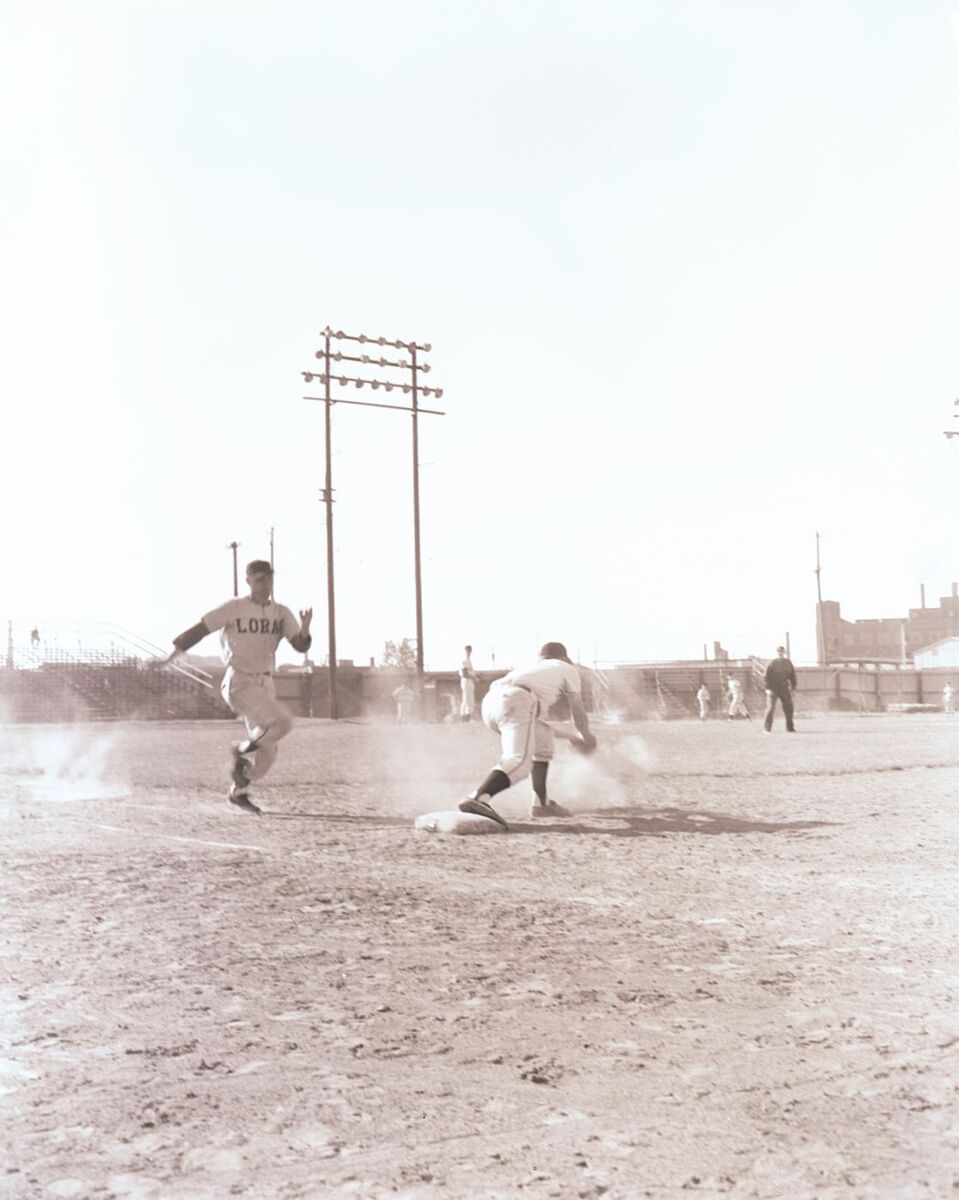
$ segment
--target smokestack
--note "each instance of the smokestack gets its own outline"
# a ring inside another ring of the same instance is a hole
[[[926,606],[925,601],[925,591],[924,584],[920,584],[921,600],[921,608],[925,609]]]
[[[955,598],[959,597],[959,583],[953,581],[951,585],[952,591],[952,597]]]

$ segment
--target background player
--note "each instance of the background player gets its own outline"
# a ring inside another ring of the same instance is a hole
[[[532,784],[536,799],[531,816],[571,816],[568,810],[549,801],[547,795],[547,772],[554,749],[554,732],[548,722],[549,710],[562,695],[567,699],[572,720],[579,734],[581,749],[592,750],[596,745],[581,698],[580,678],[562,643],[548,642],[540,649],[538,662],[527,669],[514,670],[493,683],[482,704],[483,719],[489,728],[501,737],[501,758],[486,778],[459,806],[460,811],[486,816],[508,829],[507,822],[491,807],[490,799],[532,772]]]
[[[394,689],[392,696],[396,705],[396,721],[400,724],[408,724],[412,716],[416,697],[415,693],[408,683],[404,682]]]
[[[739,717],[750,719],[750,715],[743,696],[743,686],[740,680],[733,676],[728,679],[728,719],[735,719]]]
[[[249,596],[233,598],[206,614],[201,621],[175,638],[173,652],[157,664],[163,666],[204,639],[209,633],[221,630],[221,656],[226,668],[220,692],[230,709],[245,722],[248,738],[233,747],[232,783],[227,797],[233,804],[257,814],[260,810],[249,797],[250,782],[263,777],[276,759],[278,742],[292,730],[293,720],[276,699],[273,678],[276,648],[284,636],[298,652],[306,653],[311,644],[310,627],[313,609],[300,610],[299,621],[288,608],[272,600],[273,570],[269,562],[255,559],[246,566],[246,581],[250,590]]]
[[[468,723],[472,718],[475,707],[475,686],[477,677],[471,661],[472,646],[466,644],[464,648],[465,656],[459,670],[461,692],[460,715],[462,721]]]

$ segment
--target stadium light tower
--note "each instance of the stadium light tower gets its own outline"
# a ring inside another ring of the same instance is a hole
[[[421,559],[418,419],[421,414],[446,415],[441,411],[420,407],[419,396],[442,398],[444,389],[420,384],[420,375],[430,373],[431,365],[418,359],[418,353],[430,353],[431,344],[335,331],[328,326],[323,331],[324,347],[314,353],[323,366],[319,372],[302,371],[305,383],[317,381],[323,384],[324,395],[303,397],[325,404],[326,479],[323,494],[326,510],[330,716],[337,718],[335,634],[335,603],[333,549],[331,440],[331,407],[337,403],[407,412],[411,413],[412,431],[414,554],[417,689],[422,692],[424,672]],[[410,399],[409,405],[370,401],[349,400],[331,394],[331,384],[340,389],[368,387],[390,393],[396,390]],[[362,349],[356,354],[330,348],[333,341],[344,341]],[[355,368],[338,366],[344,363],[355,363],[357,372],[364,370],[373,377],[345,374]],[[385,357],[386,347],[400,352],[397,359]],[[374,348],[374,355],[364,351],[367,346]],[[374,374],[375,368],[389,375]]]

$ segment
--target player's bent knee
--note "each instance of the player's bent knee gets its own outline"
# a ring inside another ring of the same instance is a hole
[[[527,758],[503,758],[498,765],[498,769],[508,776],[512,785],[523,779],[531,772],[531,760]]]

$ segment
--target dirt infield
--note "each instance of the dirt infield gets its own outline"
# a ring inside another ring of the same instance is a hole
[[[594,763],[566,753],[554,764],[554,797],[576,808],[574,820],[530,822],[528,782],[501,803],[514,833],[474,839],[413,833],[414,815],[454,803],[491,763],[496,742],[481,726],[379,727],[302,721],[283,747],[256,819],[224,802],[229,722],[0,729],[4,955],[0,999],[0,1196],[105,1198],[324,1197],[879,1197],[943,1197],[959,1189],[959,887],[959,717],[906,716],[807,720],[798,736],[763,735],[756,723],[650,723],[608,732]]]

